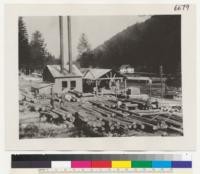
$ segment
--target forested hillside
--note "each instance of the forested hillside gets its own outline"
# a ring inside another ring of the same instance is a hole
[[[83,53],[77,61],[78,61],[81,67],[87,67],[92,66],[92,67],[115,68],[119,68],[123,64],[131,64],[138,71],[154,72],[159,73],[159,66],[163,64],[164,73],[179,74],[181,70],[181,15],[156,15],[142,23],[138,23],[134,25],[130,26],[124,30],[103,43],[98,47],[93,50],[88,51]]]

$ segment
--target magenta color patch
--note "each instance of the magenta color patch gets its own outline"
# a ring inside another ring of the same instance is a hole
[[[91,161],[71,161],[71,168],[91,168]]]

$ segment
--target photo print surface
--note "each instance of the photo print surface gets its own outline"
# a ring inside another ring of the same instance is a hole
[[[18,16],[18,49],[19,93],[19,139],[58,138],[111,137],[150,137],[154,136],[165,137],[171,137],[184,136],[182,104],[182,84],[181,61],[181,15],[154,15],[117,15],[100,16],[96,15],[90,16]]]

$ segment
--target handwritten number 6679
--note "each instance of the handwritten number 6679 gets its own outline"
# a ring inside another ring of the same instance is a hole
[[[188,11],[190,6],[188,5],[190,4],[185,4],[181,5],[175,5],[174,10],[175,11]]]

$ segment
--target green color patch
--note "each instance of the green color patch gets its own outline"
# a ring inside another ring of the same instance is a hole
[[[132,161],[132,168],[152,168],[152,161]]]

